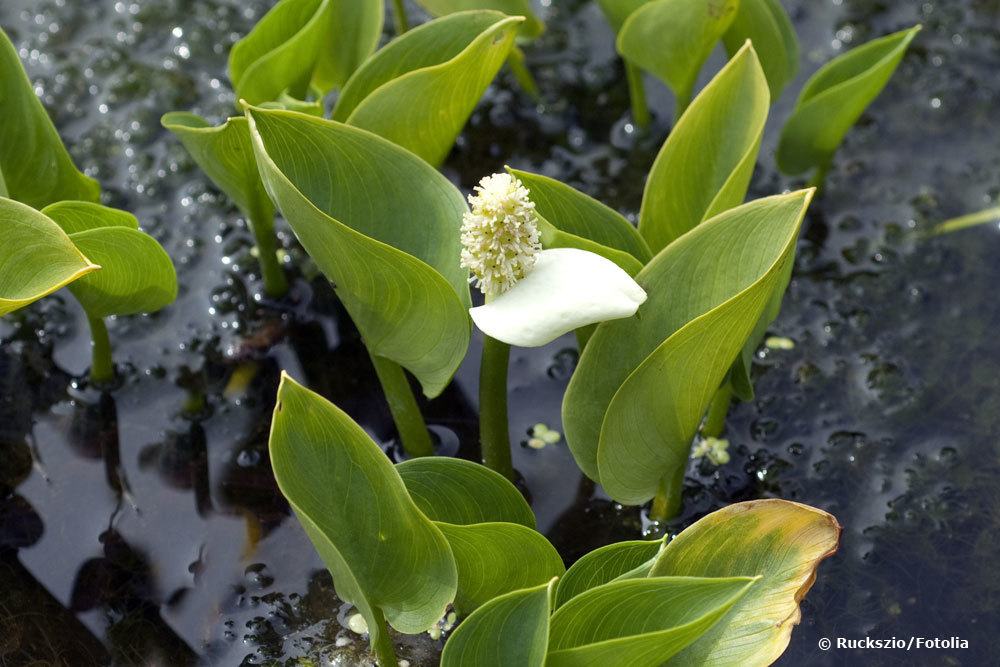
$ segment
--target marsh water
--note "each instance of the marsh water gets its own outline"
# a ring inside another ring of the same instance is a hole
[[[247,225],[158,123],[165,111],[192,109],[217,120],[234,111],[225,69],[228,50],[272,4],[269,0],[2,0],[0,18],[78,164],[102,183],[106,203],[130,209],[169,251],[179,271],[180,297],[160,314],[109,322],[121,376],[117,387],[104,393],[88,385],[89,337],[82,311],[60,293],[0,322],[0,665],[366,664],[363,641],[345,627],[348,610],[334,595],[331,580],[276,488],[268,463],[266,441],[279,373],[283,368],[342,407],[394,455],[394,430],[366,352],[328,284],[311,269],[286,226],[278,224],[295,284],[287,300],[263,299]],[[832,511],[844,527],[841,551],[822,565],[782,665],[988,665],[1000,651],[1000,231],[993,224],[937,238],[925,234],[939,220],[996,205],[1000,194],[1000,0],[784,0],[802,41],[801,74],[774,107],[751,191],[757,197],[802,185],[777,173],[772,159],[778,133],[806,77],[831,56],[871,38],[921,22],[926,27],[887,89],[849,136],[806,222],[787,299],[771,333],[794,340],[794,350],[763,350],[756,361],[756,400],[734,406],[726,425],[733,460],[720,468],[692,462],[685,488],[684,515],[667,529],[673,533],[713,509],[744,499],[781,496]],[[506,163],[560,178],[634,217],[645,174],[669,129],[673,101],[664,87],[647,80],[657,123],[642,133],[631,126],[625,77],[599,10],[591,0],[550,0],[538,6],[550,29],[526,52],[544,95],[539,104],[524,95],[506,72],[490,87],[443,170],[465,190]],[[641,509],[616,505],[580,476],[563,441],[538,449],[516,446],[515,460],[542,529],[569,563],[594,547],[643,534]],[[578,353],[569,335],[542,349],[514,351],[510,382],[512,435],[524,441],[536,422],[560,431],[559,405]],[[479,349],[476,341],[450,389],[423,408],[443,450],[477,458],[476,383]],[[820,651],[819,638],[962,637],[967,649]],[[426,637],[398,638],[411,665],[435,664],[440,644]],[[704,70],[707,78],[723,61],[717,53]]]

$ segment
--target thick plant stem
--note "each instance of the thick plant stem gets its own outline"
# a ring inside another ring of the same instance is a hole
[[[112,382],[115,377],[115,372],[109,336],[103,318],[88,315],[87,318],[91,333],[92,345],[92,362],[90,372],[91,381],[96,384],[106,384]]]
[[[434,451],[430,436],[409,382],[402,367],[386,358],[371,354],[371,358],[394,420],[404,450],[409,457],[433,456]]]
[[[397,36],[405,33],[409,28],[408,19],[404,3],[404,0],[394,0],[393,8],[394,8],[393,16],[394,16],[395,29]]]
[[[732,394],[732,388],[728,382],[718,389],[710,404],[706,418],[701,430],[703,436],[717,438],[722,435],[725,428],[725,422],[730,406]]]
[[[662,523],[680,514],[683,485],[686,467],[682,461],[676,469],[661,480],[660,485],[654,498],[648,516],[650,520]]]
[[[277,239],[274,226],[274,209],[268,205],[259,205],[247,215],[250,226],[255,239],[265,292],[269,297],[280,298],[288,292],[288,283],[283,269],[277,257]]]
[[[376,655],[379,667],[398,667],[398,662],[386,621],[381,610],[376,607],[371,609],[378,628],[371,628],[369,635],[372,639],[372,647]]]
[[[507,403],[507,383],[510,346],[486,335],[482,353],[479,383],[480,433],[483,461],[486,466],[512,480],[514,476],[510,443]]]
[[[650,125],[652,120],[648,106],[642,72],[640,68],[630,63],[626,62],[625,67],[629,91],[632,114],[633,119],[638,127],[645,129]]]
[[[807,187],[816,188],[817,193],[823,190],[828,173],[832,167],[833,160],[832,156],[820,164],[817,168],[814,174],[807,185]]]
[[[524,52],[518,47],[514,45],[507,59],[507,63],[522,89],[536,101],[540,99],[540,92],[532,74],[526,65]]]

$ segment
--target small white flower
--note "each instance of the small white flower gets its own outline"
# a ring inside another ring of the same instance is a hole
[[[476,286],[490,298],[508,291],[531,271],[535,264],[537,255],[541,249],[535,205],[529,198],[529,193],[520,180],[507,173],[499,173],[483,178],[475,189],[476,194],[468,196],[471,211],[464,214],[461,237],[463,248],[461,255],[461,266],[470,270]]]

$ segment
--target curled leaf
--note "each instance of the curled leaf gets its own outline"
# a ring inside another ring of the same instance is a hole
[[[539,252],[533,270],[512,288],[484,305],[470,310],[473,321],[486,334],[505,343],[525,347],[536,347],[544,345],[564,334],[586,325],[631,316],[646,299],[646,293],[628,274],[613,262],[593,253],[573,248],[558,248]]]

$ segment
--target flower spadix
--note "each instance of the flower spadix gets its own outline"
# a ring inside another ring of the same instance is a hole
[[[518,179],[506,172],[485,177],[469,198],[471,211],[465,214],[462,229],[462,266],[471,270],[472,280],[487,297],[486,305],[469,309],[474,322],[486,335],[509,344],[524,347],[542,346],[564,334],[585,325],[632,316],[646,299],[646,293],[626,272],[613,262],[597,254],[574,248],[541,249],[538,217],[528,191]]]

